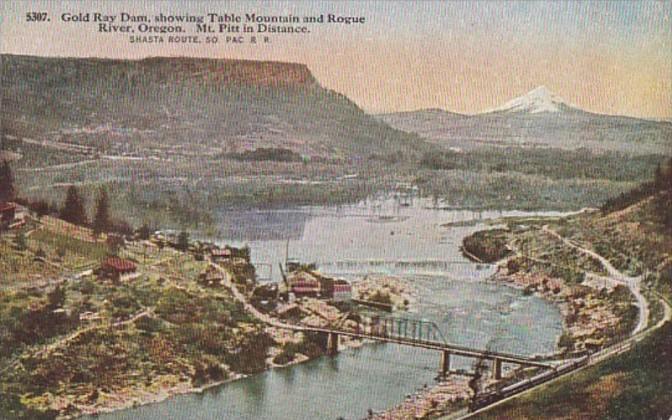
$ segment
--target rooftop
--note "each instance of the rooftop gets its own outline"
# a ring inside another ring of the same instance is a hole
[[[108,257],[102,264],[104,268],[112,269],[119,272],[134,271],[136,270],[136,264],[131,261],[117,257]]]

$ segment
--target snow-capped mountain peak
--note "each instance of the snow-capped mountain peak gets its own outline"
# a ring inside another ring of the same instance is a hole
[[[501,106],[488,111],[491,112],[522,112],[532,114],[546,112],[559,112],[567,105],[564,100],[552,92],[544,86],[539,86],[522,96],[512,99]]]

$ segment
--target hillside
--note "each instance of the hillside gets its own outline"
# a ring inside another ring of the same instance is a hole
[[[653,121],[621,116],[602,115],[585,111],[568,104],[561,98],[542,86],[491,110],[475,115],[463,115],[440,110],[424,110],[378,115],[379,119],[398,129],[411,133],[416,133],[434,143],[445,146],[470,149],[475,147],[494,146],[552,147],[567,149],[587,148],[593,151],[618,151],[631,154],[667,154],[672,148],[672,124],[668,122]]]
[[[187,155],[208,155],[241,151],[264,147],[285,148],[314,158],[333,159],[351,159],[366,158],[372,153],[407,153],[419,145],[416,137],[395,130],[369,116],[344,96],[322,88],[304,64],[188,58],[149,58],[135,61],[121,60],[39,57],[2,55],[2,131],[5,143],[25,138],[52,143],[53,148],[64,147],[58,143],[82,145],[77,152],[146,156]]]
[[[672,326],[662,298],[669,304],[672,300],[672,238],[670,234],[670,207],[666,205],[672,196],[669,182],[671,173],[668,165],[666,187],[660,183],[659,190],[618,210],[580,214],[568,218],[528,220],[509,220],[507,233],[510,243],[515,243],[518,252],[527,256],[507,261],[507,268],[533,273],[546,272],[563,277],[568,282],[573,276],[569,270],[555,269],[551,267],[573,267],[580,270],[590,269],[584,253],[580,258],[565,246],[561,253],[558,247],[569,243],[578,244],[605,258],[619,271],[641,282],[639,289],[645,298],[650,311],[640,312],[648,314],[648,324],[651,328],[644,339],[627,352],[498,405],[473,418],[484,419],[518,418],[523,419],[562,419],[578,417],[588,419],[616,418],[623,419],[664,419],[672,415],[672,400],[669,395],[672,373],[671,354]],[[582,285],[594,284],[594,274],[579,277]],[[495,239],[502,234],[501,230],[481,232],[487,237]],[[559,241],[548,232],[558,232],[567,242]]]

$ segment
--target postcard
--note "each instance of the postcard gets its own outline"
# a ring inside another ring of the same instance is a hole
[[[671,419],[672,403],[672,1],[239,1],[3,1],[0,13],[0,419],[251,419],[272,420],[355,419]]]

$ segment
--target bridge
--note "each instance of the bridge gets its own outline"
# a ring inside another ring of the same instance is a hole
[[[346,336],[359,339],[365,339],[374,341],[392,343],[437,351],[441,353],[441,359],[439,375],[445,377],[450,371],[451,356],[458,356],[479,359],[491,360],[493,364],[493,374],[495,379],[502,379],[502,364],[506,363],[543,368],[554,368],[553,364],[529,357],[489,350],[475,349],[463,346],[447,343],[436,323],[430,321],[396,317],[373,318],[371,323],[367,325],[358,325],[353,329],[346,329],[338,326],[318,327],[304,325],[284,324],[281,328],[302,332],[311,332],[321,334],[326,337],[326,350],[328,355],[335,355],[338,351],[339,336]]]
[[[398,344],[437,351],[441,353],[440,376],[445,377],[450,371],[450,363],[451,355],[480,359],[491,360],[493,364],[493,371],[495,379],[502,379],[502,363],[506,363],[544,368],[554,368],[554,364],[529,357],[488,350],[475,349],[448,343],[436,324],[430,321],[396,317],[373,317],[369,323],[363,324],[357,323],[355,329],[347,329],[342,326],[345,317],[333,325],[321,327],[286,323],[261,312],[248,301],[245,295],[232,284],[229,271],[210,260],[209,264],[224,275],[225,286],[230,290],[235,298],[242,303],[246,311],[261,321],[273,327],[300,332],[311,332],[321,334],[325,339],[327,354],[332,355],[338,353],[339,336],[346,336],[361,339]]]

